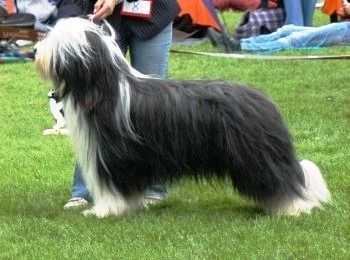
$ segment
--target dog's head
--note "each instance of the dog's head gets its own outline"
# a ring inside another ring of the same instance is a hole
[[[44,78],[52,81],[57,92],[62,97],[72,91],[90,91],[92,87],[109,83],[104,81],[117,81],[120,73],[122,71],[127,73],[131,70],[118,46],[115,42],[115,35],[113,29],[107,24],[110,32],[106,32],[103,26],[98,25],[86,19],[78,18],[67,18],[59,21],[42,41],[38,42],[35,47],[35,62],[40,73]]]

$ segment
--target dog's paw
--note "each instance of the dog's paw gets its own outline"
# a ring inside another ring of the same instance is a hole
[[[95,206],[90,209],[85,210],[82,212],[85,217],[89,217],[90,216],[100,218],[104,218],[109,216],[112,215],[108,209],[106,210],[96,210]]]
[[[92,208],[85,210],[82,212],[84,216],[93,216],[99,218],[104,218],[110,216],[120,216],[125,214],[126,212],[126,210],[118,208],[112,208],[107,206],[101,205],[94,205]]]
[[[106,209],[102,210],[101,209],[97,210],[96,207],[91,207],[93,208],[89,209],[83,211],[83,215],[86,217],[93,216],[91,217],[103,218],[107,217],[111,215],[112,215],[110,211],[108,210],[110,209]]]

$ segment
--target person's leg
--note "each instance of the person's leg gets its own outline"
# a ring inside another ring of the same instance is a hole
[[[302,11],[301,0],[284,0],[284,6],[286,17],[285,24],[292,24],[302,26],[304,25],[303,13]]]
[[[134,37],[131,39],[130,46],[130,54],[131,64],[135,69],[144,74],[149,75],[153,75],[162,78],[166,78],[167,76],[168,63],[169,53],[171,45],[172,39],[172,23],[171,23],[166,27],[158,34],[154,37],[150,39],[146,40],[140,40]]]
[[[283,38],[289,35],[293,32],[297,31],[301,31],[309,29],[309,28],[302,26],[298,26],[291,24],[287,25],[285,25],[277,29],[276,31],[269,34],[265,34],[242,39],[241,38],[241,43],[247,44],[250,43],[263,43],[275,41],[281,38]]]
[[[91,200],[89,191],[88,190],[86,186],[82,175],[82,171],[81,167],[77,164],[76,163],[74,170],[73,182],[74,184],[72,187],[72,193],[71,191],[72,197],[78,197],[83,198],[89,201]]]
[[[287,49],[289,49],[289,45],[285,38],[281,38],[274,41],[257,43],[251,42],[246,42],[248,43],[241,42],[241,50],[247,52],[273,52],[282,50]]]
[[[82,170],[78,164],[76,163],[74,170],[73,180],[71,193],[71,197],[68,201],[64,206],[64,209],[77,208],[84,206],[85,206],[91,201],[91,197],[89,192],[85,184],[82,174]]]
[[[315,9],[316,0],[302,0],[301,3],[302,7],[302,11],[304,22],[304,26],[312,26],[313,21],[313,17]]]
[[[269,35],[263,35],[256,37],[255,41],[252,39],[248,41],[243,39],[241,41],[241,48],[243,51],[254,52],[270,52],[282,50],[291,48],[289,40],[290,36],[296,33],[308,31],[313,29],[313,27],[296,26],[291,24],[290,25],[286,25],[276,31],[276,32]]]
[[[313,29],[307,32],[297,32],[292,34],[289,38],[290,43],[292,48],[316,48],[342,44],[350,44],[350,22],[340,22],[338,23],[333,23],[329,24],[319,27],[313,27]]]

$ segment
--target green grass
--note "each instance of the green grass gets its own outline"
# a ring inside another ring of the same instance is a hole
[[[168,199],[161,204],[129,216],[103,219],[85,218],[78,212],[63,211],[62,207],[69,196],[74,162],[74,157],[67,138],[62,136],[44,137],[41,131],[53,125],[48,107],[47,93],[51,86],[38,77],[33,64],[10,64],[0,66],[0,236],[0,259],[57,259],[61,258],[116,259],[349,259],[350,231],[350,187],[350,139],[349,135],[350,115],[349,61],[344,60],[328,61],[252,61],[171,54],[169,76],[174,79],[187,79],[208,78],[221,79],[249,84],[261,89],[277,103],[293,136],[299,157],[313,160],[319,164],[332,194],[332,203],[308,216],[288,217],[267,216],[247,200],[238,196],[228,185],[219,183],[196,185],[191,181],[183,181],[171,187]],[[338,47],[314,51],[287,52],[293,54],[331,54],[350,53],[350,47]],[[178,49],[218,51],[207,44],[199,46],[187,47],[174,47]],[[315,19],[319,25],[328,21],[318,14]],[[227,16],[230,21],[237,21],[237,14]]]

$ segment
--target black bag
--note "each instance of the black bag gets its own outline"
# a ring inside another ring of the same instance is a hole
[[[257,10],[252,11],[248,11],[244,13],[240,23],[235,29],[234,38],[238,40],[249,37],[264,34],[268,34],[273,32],[284,25],[285,20],[285,16],[284,9],[280,7],[273,9],[268,9],[266,0],[263,0],[261,8]]]

